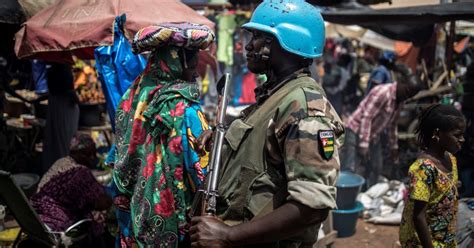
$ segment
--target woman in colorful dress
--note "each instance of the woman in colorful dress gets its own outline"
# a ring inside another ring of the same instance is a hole
[[[430,106],[421,113],[417,130],[418,140],[425,150],[409,168],[410,181],[408,198],[402,216],[402,220],[400,228],[400,241],[403,247],[433,247],[437,248],[452,247],[457,247],[456,236],[456,220],[458,201],[458,193],[457,189],[458,177],[456,159],[453,154],[459,151],[464,140],[463,135],[466,127],[466,123],[462,113],[450,105],[435,104]]]
[[[130,198],[130,210],[135,240],[140,247],[189,247],[188,234],[189,225],[187,216],[194,194],[205,178],[207,161],[205,156],[201,157],[195,152],[194,145],[197,137],[205,130],[209,128],[199,105],[199,87],[196,81],[196,69],[198,62],[197,52],[208,47],[214,41],[214,34],[208,27],[189,23],[167,23],[142,29],[136,35],[132,46],[135,53],[151,51],[146,69],[123,96],[116,114],[116,157],[114,169],[114,179],[119,190]],[[129,247],[132,240],[126,240],[121,246]],[[127,205],[122,203],[123,208]]]

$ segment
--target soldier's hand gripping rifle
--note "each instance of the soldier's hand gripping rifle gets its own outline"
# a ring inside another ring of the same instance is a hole
[[[215,131],[213,132],[214,142],[210,156],[208,167],[208,173],[205,182],[202,187],[196,194],[191,208],[190,217],[197,215],[210,215],[215,216],[216,212],[216,202],[218,195],[218,179],[222,161],[221,154],[222,147],[226,131],[226,125],[225,120],[228,97],[228,91],[231,75],[227,73],[221,77],[217,84],[217,90],[220,96],[220,99],[217,110]]]

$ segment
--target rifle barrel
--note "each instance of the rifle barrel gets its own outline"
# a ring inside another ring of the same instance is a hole
[[[218,112],[216,127],[216,133],[214,145],[212,151],[210,168],[208,176],[209,176],[209,181],[207,186],[206,199],[207,202],[206,207],[206,211],[208,214],[215,215],[216,209],[216,202],[218,194],[218,180],[221,162],[221,153],[226,131],[226,125],[225,121],[227,105],[228,97],[228,91],[230,79],[230,74],[226,72],[225,76],[225,83],[223,89],[219,107]]]

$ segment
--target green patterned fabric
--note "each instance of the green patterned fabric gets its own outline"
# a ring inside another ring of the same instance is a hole
[[[157,50],[152,53],[145,71],[135,82],[123,97],[116,115],[116,127],[117,149],[114,178],[120,191],[131,197],[131,212],[135,239],[141,247],[147,246],[158,247],[177,247],[180,240],[183,240],[188,229],[187,211],[192,201],[193,194],[199,183],[204,180],[205,166],[200,163],[185,163],[184,144],[189,139],[185,123],[185,113],[190,106],[194,106],[199,100],[198,85],[182,81],[179,77],[182,73],[182,67],[177,53],[180,48],[168,46]],[[207,124],[202,117],[202,129],[207,129]]]

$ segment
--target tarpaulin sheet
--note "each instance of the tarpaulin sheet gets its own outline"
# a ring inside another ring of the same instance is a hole
[[[326,11],[322,13],[324,20],[330,22],[339,24],[358,25],[374,31],[391,39],[404,41],[413,42],[415,46],[420,46],[427,43],[430,39],[434,31],[434,24],[443,22],[459,20],[474,20],[474,3],[462,2],[459,3],[451,3],[432,5],[426,5],[409,7],[375,10],[368,8],[357,10],[344,10]]]
[[[470,20],[474,19],[474,3],[463,2],[461,3],[450,3],[434,5],[427,5],[410,7],[387,9],[381,9],[377,10],[369,9],[357,10],[331,11],[323,12],[322,14],[325,21],[341,24],[356,25],[361,25],[366,24],[370,25],[393,24],[417,24],[417,25],[437,23],[458,20]]]

